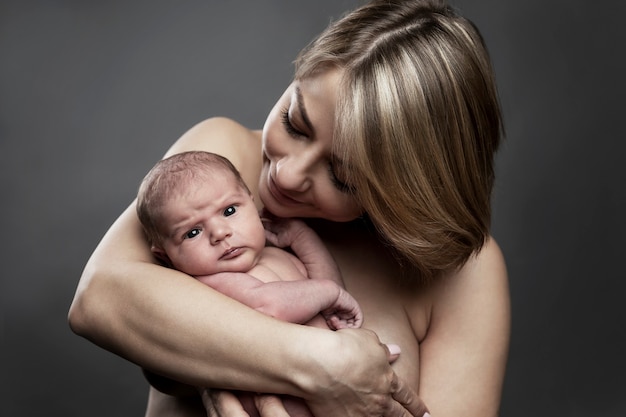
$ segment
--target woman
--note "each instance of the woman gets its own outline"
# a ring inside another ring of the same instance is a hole
[[[193,149],[218,153],[233,161],[261,205],[278,216],[325,219],[311,221],[339,264],[348,291],[359,301],[364,313],[364,329],[329,331],[276,321],[240,305],[180,273],[155,265],[132,206],[110,228],[87,265],[70,312],[70,325],[79,334],[145,368],[194,386],[289,394],[304,398],[316,416],[424,415],[424,403],[433,416],[487,416],[497,414],[509,339],[509,299],[504,261],[495,241],[489,237],[490,195],[493,182],[493,158],[501,135],[500,115],[492,69],[482,39],[473,25],[436,0],[393,1],[382,0],[364,5],[330,27],[299,56],[294,80],[270,113],[262,131],[251,131],[227,119],[210,119],[195,126],[176,142],[167,155]],[[152,390],[147,414],[164,415],[171,409],[201,412],[191,398],[177,399]],[[225,393],[215,405],[204,395],[211,412],[238,415]],[[280,403],[270,396],[260,405],[264,416],[280,415]],[[401,346],[401,354],[386,349],[387,342]]]

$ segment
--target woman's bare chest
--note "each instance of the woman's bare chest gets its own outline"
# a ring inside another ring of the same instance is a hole
[[[340,267],[346,288],[358,301],[363,311],[364,317],[363,327],[375,331],[382,343],[399,345],[402,351],[400,358],[393,364],[397,374],[412,384],[416,390],[419,378],[419,342],[425,335],[427,328],[428,310],[425,305],[423,294],[418,285],[408,283],[400,278],[400,271],[398,263],[382,244],[367,233],[361,233],[343,225],[344,229],[334,229],[332,233],[327,233],[322,230],[320,234]],[[345,232],[337,234],[336,230]]]

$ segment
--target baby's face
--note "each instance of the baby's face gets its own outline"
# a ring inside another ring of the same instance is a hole
[[[212,179],[210,184],[195,179],[188,189],[179,191],[176,197],[167,202],[162,212],[166,230],[163,247],[173,267],[192,276],[207,275],[219,272],[247,272],[255,265],[265,244],[265,232],[252,197],[241,186],[230,172],[218,172]]]

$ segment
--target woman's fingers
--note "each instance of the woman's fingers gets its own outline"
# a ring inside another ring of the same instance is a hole
[[[388,359],[389,363],[393,363],[400,355],[401,351],[401,347],[395,344],[386,344],[384,345],[387,351]]]
[[[427,406],[424,403],[410,387],[410,386],[401,379],[394,373],[391,385],[391,393],[392,397],[395,401],[394,404],[394,408],[399,408],[399,414],[389,414],[389,416],[396,416],[394,415],[402,416],[429,417]]]
[[[202,401],[208,417],[249,417],[249,415],[244,409],[240,401],[232,392],[220,390],[212,390],[204,388],[201,392]]]
[[[402,354],[398,345],[382,343],[376,334],[366,329],[344,329],[331,333],[340,339],[339,346],[333,349],[333,355],[320,365],[327,370],[325,384],[317,387],[306,400],[314,415],[320,416],[365,417],[422,417],[427,408],[410,386],[396,376],[390,364]]]
[[[429,417],[428,410],[425,404],[411,388],[410,386],[401,379],[393,372],[391,387],[391,393],[393,400],[390,408],[392,408],[386,416],[402,416]],[[400,346],[393,344],[384,344],[387,351],[389,363],[393,363],[401,354],[401,350]]]
[[[269,394],[257,394],[254,398],[255,405],[261,417],[290,417],[286,410],[281,399],[278,396]]]

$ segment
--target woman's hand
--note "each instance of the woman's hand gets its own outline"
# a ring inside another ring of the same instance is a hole
[[[330,382],[317,385],[317,389],[306,401],[315,416],[339,416],[378,417],[382,416],[397,417],[423,417],[427,411],[426,406],[408,384],[396,375],[390,365],[400,354],[398,346],[382,344],[373,332],[365,330],[344,329],[334,333],[340,337],[340,343],[331,357],[320,366],[325,369]]]
[[[200,388],[200,394],[208,417],[248,417],[251,415],[246,412],[239,398],[232,391],[214,389]],[[247,406],[254,406],[261,417],[292,417],[287,411],[280,397],[272,394],[256,394],[252,396],[253,402]]]
[[[314,372],[309,375],[311,386],[305,401],[315,416],[332,417],[423,417],[427,411],[426,406],[408,384],[396,375],[390,365],[400,354],[399,346],[382,344],[374,332],[358,329],[347,329],[332,332],[335,349],[315,370],[323,372]],[[202,397],[209,417],[248,417],[237,397],[230,392],[215,390],[203,390]],[[285,417],[289,415],[279,397],[263,394],[254,397],[255,404],[262,417]]]
[[[281,398],[275,395],[267,394],[259,394],[254,397],[254,401],[257,409],[261,417],[290,417],[290,415],[287,411],[285,407]]]
[[[406,382],[401,379],[394,373],[391,385],[391,394],[392,400],[389,404],[389,411],[385,412],[384,416],[415,416],[430,417],[426,406]]]
[[[224,390],[203,388],[199,388],[200,394],[208,417],[249,417],[249,415],[244,409],[240,401],[232,392]]]

